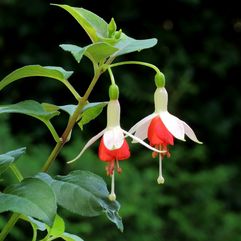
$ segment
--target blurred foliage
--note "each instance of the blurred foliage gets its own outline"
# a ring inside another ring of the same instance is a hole
[[[117,177],[116,183],[118,198],[122,205],[121,212],[125,227],[124,233],[120,233],[104,216],[93,218],[83,218],[59,209],[60,214],[66,218],[68,231],[79,235],[86,240],[105,241],[113,240],[152,241],[161,240],[182,241],[241,241],[241,193],[239,143],[241,103],[238,81],[241,76],[241,45],[241,13],[236,0],[226,2],[202,0],[143,1],[139,0],[103,1],[57,0],[53,3],[63,3],[88,9],[103,17],[107,22],[114,16],[119,28],[135,39],[157,37],[158,43],[154,48],[127,56],[124,60],[142,60],[158,65],[166,76],[169,95],[169,111],[189,123],[204,144],[197,145],[188,140],[184,143],[178,141],[171,149],[171,159],[164,159],[164,174],[166,182],[162,187],[156,184],[158,169],[157,160],[151,158],[151,153],[141,146],[131,144],[132,156],[128,161],[121,162],[123,173]],[[0,75],[1,79],[15,69],[28,64],[53,65],[76,71],[70,81],[82,94],[90,79],[92,71],[90,63],[85,59],[78,65],[73,58],[57,46],[63,43],[72,43],[82,45],[89,43],[88,37],[73,19],[61,10],[49,5],[49,1],[35,0],[0,0]],[[17,165],[26,177],[37,172],[44,162],[54,144],[46,128],[33,119],[18,115],[9,115],[4,117],[0,116],[0,152],[4,153],[12,149],[27,146],[27,154],[19,159]],[[113,70],[120,88],[120,102],[122,106],[122,125],[126,130],[134,123],[153,111],[154,73],[142,66],[122,66]],[[109,182],[104,170],[105,164],[99,161],[96,154],[97,144],[87,151],[75,165],[64,164],[76,155],[87,140],[105,127],[105,115],[104,111],[96,121],[87,125],[82,131],[76,127],[72,141],[66,145],[50,172],[62,174],[74,169],[84,169],[92,171],[102,176]],[[48,102],[58,104],[70,104],[75,100],[62,85],[48,79],[38,78],[30,78],[6,87],[1,93],[0,104],[13,103],[27,99],[35,99],[40,102]],[[105,74],[96,86],[90,101],[102,101],[108,98],[107,86],[110,82]],[[7,240],[29,240],[26,230],[32,231],[25,223],[19,221]],[[60,134],[67,123],[67,115],[54,119]],[[16,182],[15,177],[6,173],[0,181],[0,191],[9,182]],[[0,230],[6,221],[9,214],[0,217]]]

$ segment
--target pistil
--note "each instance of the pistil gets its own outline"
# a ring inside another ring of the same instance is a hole
[[[115,201],[116,200],[115,187],[115,172],[114,170],[111,176],[111,192],[109,196],[109,200],[111,201]]]

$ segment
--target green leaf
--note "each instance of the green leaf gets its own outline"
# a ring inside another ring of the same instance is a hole
[[[95,216],[99,215],[104,212],[109,219],[116,224],[117,227],[121,230],[123,230],[123,226],[122,221],[118,213],[120,205],[117,201],[110,201],[108,197],[109,195],[106,184],[102,178],[90,172],[86,171],[72,171],[69,175],[65,176],[58,176],[54,179],[50,178],[47,174],[43,173],[38,174],[37,177],[47,182],[53,189],[56,195],[58,204],[64,208],[74,213],[84,216]]]
[[[138,51],[140,51],[144,49],[150,48],[156,45],[157,41],[157,39],[155,38],[139,40],[129,37],[123,33],[122,32],[120,40],[119,40],[114,46],[119,49],[116,53],[113,54],[114,57],[118,56],[133,52]]]
[[[101,42],[99,43],[94,43],[83,48],[75,45],[69,44],[64,44],[60,45],[61,48],[66,51],[71,52],[74,57],[78,63],[79,63],[83,56],[84,55],[88,57],[89,59],[95,63],[103,62],[105,59],[109,57],[117,51],[118,51],[118,49],[107,43]]]
[[[106,103],[103,103],[96,105],[85,110],[80,116],[81,119],[80,120],[78,123],[78,124],[83,131],[83,126],[88,123],[92,120],[93,120],[101,113],[103,109],[106,105]]]
[[[1,155],[0,156],[0,175],[7,170],[11,163],[13,163],[15,159],[12,157],[8,155],[3,154]]]
[[[38,219],[46,223],[50,226],[53,224],[54,218],[56,214],[57,207],[55,195],[53,191],[48,184],[41,180],[37,178],[25,178],[21,183],[9,186],[4,192],[5,193],[0,193],[0,213],[7,211],[10,211],[20,213],[26,216],[30,216]]]
[[[6,171],[11,164],[16,161],[19,157],[25,153],[26,149],[24,146],[23,148],[19,148],[15,150],[10,151],[4,154],[1,154],[0,157],[0,175],[5,171]]]
[[[60,112],[56,111],[48,112],[44,110],[43,106],[39,103],[33,100],[27,100],[15,104],[5,105],[0,106],[0,114],[7,113],[16,113],[28,115],[38,119],[44,122],[48,121],[53,117],[60,114],[58,113]]]
[[[70,44],[63,44],[59,45],[62,49],[66,51],[71,53],[78,63],[80,62],[86,50],[86,48],[83,48],[76,45]]]
[[[46,229],[47,224],[46,226],[46,224],[35,219],[34,218],[21,215],[21,219],[22,219],[31,223],[34,229],[35,228],[36,230],[45,231]]]
[[[22,78],[38,76],[42,77],[46,77],[56,79],[60,81],[65,84],[68,78],[72,75],[73,71],[66,71],[62,68],[61,67],[47,66],[44,67],[39,65],[29,65],[18,69],[12,72],[8,75],[2,80],[0,82],[0,90],[1,90],[6,86],[15,81]]]
[[[85,241],[83,239],[75,235],[68,233],[65,232],[65,233],[61,235],[62,236],[60,237],[66,241]]]
[[[96,42],[101,38],[107,38],[108,36],[108,24],[102,18],[90,11],[83,8],[72,7],[67,5],[55,4],[51,4],[62,8],[68,12],[73,16],[86,32],[92,41],[92,42]]]
[[[49,232],[48,230],[49,235],[56,237],[58,237],[62,235],[64,233],[65,229],[65,224],[63,219],[58,215],[56,215],[54,222],[51,228],[49,228]]]
[[[85,105],[82,112],[80,116],[79,126],[83,129],[83,126],[88,123],[92,120],[96,118],[102,111],[105,106],[107,105],[107,102],[92,102],[94,103],[89,103]],[[78,105],[70,105],[72,104],[67,105],[59,106],[47,103],[43,103],[42,105],[45,110],[50,112],[55,111],[61,110],[67,112],[70,116],[73,115],[74,112],[77,106]]]

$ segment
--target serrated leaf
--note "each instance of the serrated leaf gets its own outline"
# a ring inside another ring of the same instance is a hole
[[[60,45],[61,48],[66,51],[71,52],[71,53],[74,57],[78,63],[79,63],[83,56],[84,55],[86,55],[89,59],[95,63],[103,62],[105,59],[109,57],[117,51],[118,51],[118,49],[107,43],[102,42],[100,43],[94,43],[83,48],[75,45],[69,44],[64,44]]]
[[[57,207],[55,195],[53,191],[48,184],[41,180],[37,178],[25,178],[21,183],[9,186],[4,192],[5,193],[0,193],[0,213],[7,211],[17,212],[26,216],[30,216],[38,219],[46,223],[50,226],[53,224],[54,218],[56,214]]]
[[[106,103],[103,103],[96,105],[85,110],[80,116],[81,119],[80,120],[78,123],[78,124],[83,131],[83,126],[88,123],[92,120],[96,118],[102,111],[103,109],[106,105]]]
[[[58,111],[53,111],[51,112],[45,111],[42,105],[36,101],[32,100],[27,100],[15,104],[5,105],[0,106],[0,114],[7,113],[16,113],[28,115],[38,119],[44,122],[48,121],[53,117],[60,114],[59,113]]]
[[[107,38],[108,36],[108,24],[102,18],[90,11],[83,8],[72,7],[67,5],[55,4],[51,4],[62,8],[68,12],[73,16],[86,32],[92,41],[92,42],[96,42],[101,38]]]
[[[0,155],[0,175],[5,171],[9,168],[8,167],[22,155],[25,153],[26,149],[24,146],[23,148],[19,148],[15,150],[10,151],[6,153]]]
[[[58,176],[54,179],[50,178],[47,174],[43,173],[38,174],[37,177],[47,182],[53,189],[56,195],[58,204],[64,208],[74,213],[84,216],[95,216],[99,215],[104,212],[111,221],[115,223],[117,227],[121,230],[123,230],[123,226],[122,221],[118,213],[120,205],[117,201],[110,201],[108,198],[109,192],[108,192],[106,184],[102,178],[90,172],[86,171],[72,171],[69,175],[65,176]]]
[[[155,38],[139,40],[129,37],[123,33],[122,32],[120,40],[114,45],[114,46],[119,49],[118,51],[113,54],[114,57],[118,56],[133,52],[138,51],[140,51],[144,49],[150,48],[156,45],[157,41],[157,39]]]
[[[47,66],[33,65],[29,65],[20,68],[12,72],[8,75],[2,80],[0,82],[0,89],[1,91],[4,87],[17,80],[20,79],[28,77],[32,77],[36,76],[52,78],[60,81],[65,84],[66,80],[67,79],[71,76],[73,72],[71,71],[67,71],[60,67],[51,66]]]

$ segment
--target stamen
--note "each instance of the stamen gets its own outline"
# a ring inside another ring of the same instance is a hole
[[[116,199],[115,190],[115,186],[114,173],[115,173],[113,170],[113,174],[111,176],[112,180],[111,178],[111,192],[108,198],[109,198],[110,201],[115,201]]]
[[[114,160],[113,160],[111,161],[110,161],[106,167],[107,174],[108,176],[112,176],[114,169],[114,163],[115,165]]]
[[[158,184],[163,184],[165,180],[164,179],[162,175],[162,156],[163,155],[159,154],[159,177],[157,179]]]
[[[119,174],[122,172],[122,168],[120,168],[119,163],[118,159],[117,161],[116,159],[117,171]]]
[[[152,151],[152,158],[155,158],[158,154],[158,153],[154,151],[153,153]],[[158,149],[159,149],[159,145],[155,145],[155,148]]]

